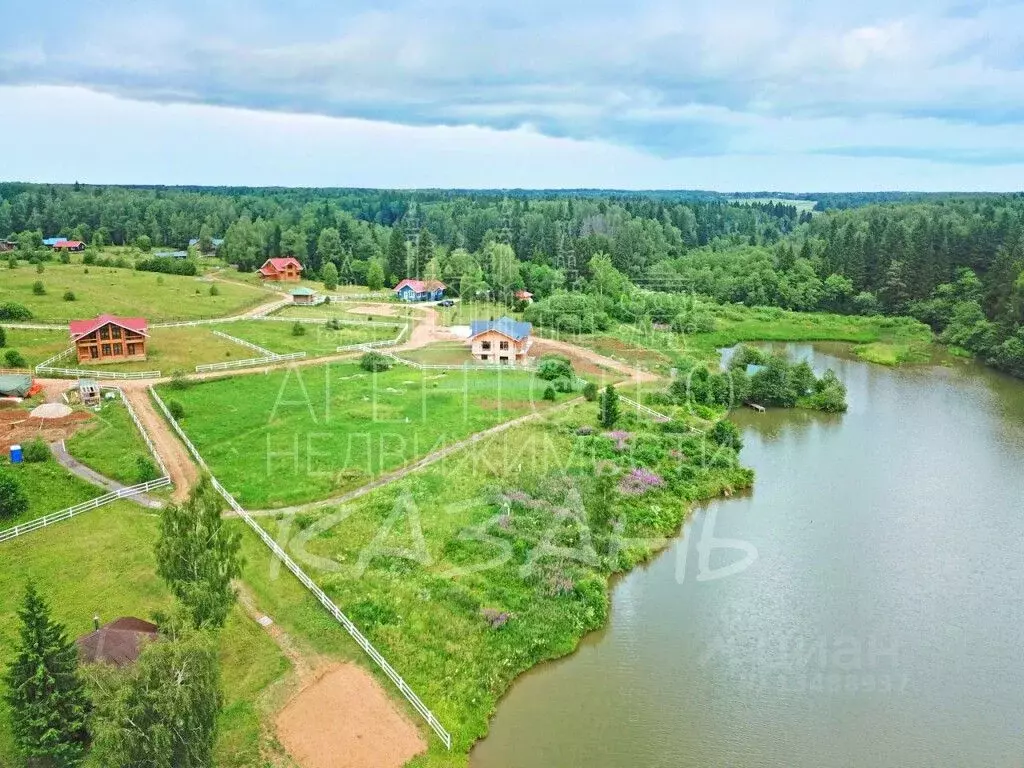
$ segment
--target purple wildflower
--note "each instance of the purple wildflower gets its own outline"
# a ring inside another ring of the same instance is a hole
[[[482,608],[480,612],[485,621],[490,625],[492,629],[497,629],[505,625],[511,617],[510,613],[493,608]]]
[[[647,469],[643,468],[634,468],[620,480],[619,487],[619,491],[626,495],[641,495],[653,488],[664,486],[664,481],[661,477]]]
[[[622,430],[615,430],[603,433],[603,436],[612,440],[615,442],[615,449],[620,452],[625,450],[627,442],[632,436],[632,433]]]

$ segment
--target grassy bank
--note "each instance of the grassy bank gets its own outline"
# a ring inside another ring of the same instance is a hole
[[[123,403],[118,400],[104,400],[100,411],[95,413],[89,423],[65,441],[66,450],[82,463],[103,475],[129,486],[150,479],[140,475],[139,458],[152,462],[152,457],[140,433]]]
[[[13,518],[0,518],[0,529],[5,529],[81,503],[101,495],[105,492],[71,473],[52,459],[36,463],[23,462],[15,465],[10,464],[6,457],[1,457],[0,462],[0,470],[9,473],[19,480],[29,499],[28,512]]]

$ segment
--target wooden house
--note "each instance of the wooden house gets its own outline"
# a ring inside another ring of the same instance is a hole
[[[316,292],[309,288],[301,286],[294,289],[290,292],[294,305],[307,306],[318,304]]]
[[[526,356],[532,344],[531,334],[533,326],[528,322],[520,322],[508,317],[503,317],[495,321],[472,321],[470,325],[470,341],[472,355],[481,362],[512,365],[525,362]]]
[[[84,251],[86,246],[84,242],[75,240],[64,240],[53,245],[53,250],[56,251],[79,252]]]
[[[123,617],[100,627],[98,618],[94,619],[96,626],[93,632],[76,639],[80,661],[85,664],[102,663],[120,667],[132,665],[137,661],[146,644],[159,640],[159,631],[156,624],[133,617]]]
[[[16,241],[10,240],[0,240],[0,252],[7,252],[14,251],[17,245]]]
[[[424,281],[412,279],[404,279],[393,289],[397,298],[403,301],[436,301],[442,299],[447,286],[438,280],[428,280]]]
[[[91,320],[79,320],[70,322],[70,334],[76,349],[79,363],[99,364],[117,362],[144,361],[146,357],[146,345],[149,337],[147,321],[143,318],[126,318],[105,314]]]
[[[300,281],[303,267],[297,259],[291,256],[286,257],[270,258],[259,268],[258,272],[264,280],[273,281]]]
[[[524,290],[520,290],[515,292],[514,297],[516,300],[521,301],[528,303],[532,303],[533,299],[533,294],[528,291]]]

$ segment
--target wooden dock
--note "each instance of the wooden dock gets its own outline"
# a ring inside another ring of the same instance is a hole
[[[747,405],[752,409],[757,412],[762,414],[766,412],[766,408],[763,406],[752,402],[748,402]]]

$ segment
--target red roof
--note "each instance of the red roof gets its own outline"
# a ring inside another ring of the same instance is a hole
[[[272,274],[276,272],[284,271],[290,265],[294,265],[300,272],[303,268],[300,262],[295,257],[278,257],[268,259],[258,271],[264,274]]]
[[[56,248],[77,248],[85,245],[83,242],[75,240],[65,240],[55,244],[53,247]]]
[[[526,299],[533,298],[533,294],[529,292],[524,290],[520,290],[514,294],[515,298],[520,299]]]
[[[445,284],[437,280],[430,280],[424,281],[412,279],[404,279],[393,289],[396,293],[405,286],[409,286],[417,293],[430,292],[439,289],[443,289],[447,287]]]
[[[97,330],[103,326],[111,323],[142,334],[148,337],[148,324],[146,319],[137,317],[120,317],[107,314],[103,314],[91,320],[74,320],[69,325],[72,340],[76,340]]]

